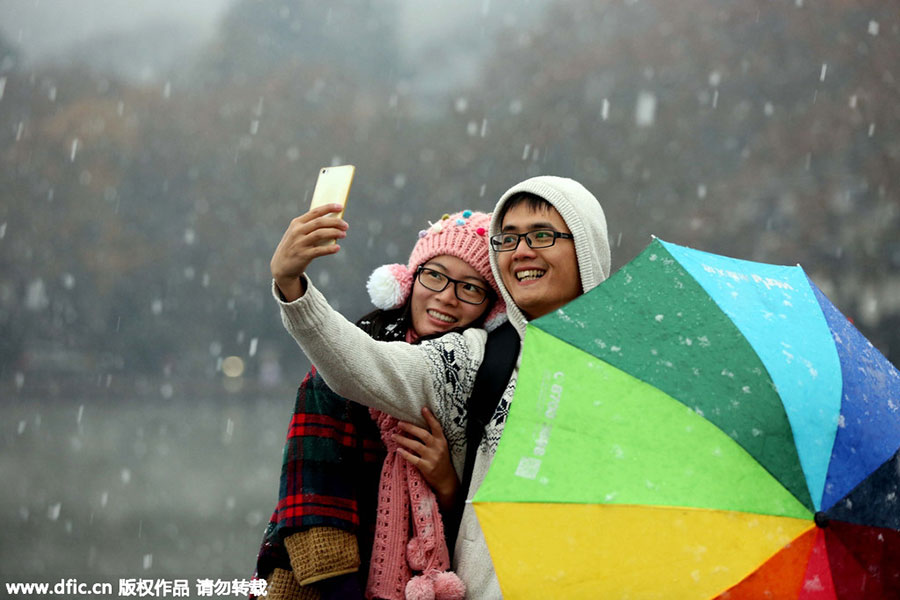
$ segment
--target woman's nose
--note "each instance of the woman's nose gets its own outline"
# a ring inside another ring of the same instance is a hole
[[[438,293],[438,297],[446,304],[455,304],[458,299],[457,298],[455,292],[455,283],[451,282],[442,291]]]

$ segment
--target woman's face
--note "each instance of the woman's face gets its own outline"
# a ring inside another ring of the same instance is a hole
[[[426,336],[468,326],[488,310],[491,304],[491,298],[486,299],[482,304],[475,305],[461,301],[456,296],[452,282],[442,292],[436,292],[426,288],[417,277],[413,284],[411,303],[412,328],[420,338]],[[423,265],[456,280],[476,285],[486,290],[491,290],[489,284],[468,263],[457,257],[449,255],[439,255]]]

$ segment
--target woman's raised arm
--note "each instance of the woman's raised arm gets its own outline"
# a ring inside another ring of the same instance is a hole
[[[425,426],[420,410],[427,405],[446,429],[449,419],[464,424],[465,404],[471,392],[475,376],[482,360],[487,333],[480,329],[469,329],[461,333],[449,333],[436,339],[413,345],[403,342],[386,342],[374,340],[332,308],[321,293],[305,277],[306,294],[292,302],[284,302],[273,285],[273,292],[280,306],[284,325],[332,390],[340,395],[366,406],[373,407],[405,421]]]

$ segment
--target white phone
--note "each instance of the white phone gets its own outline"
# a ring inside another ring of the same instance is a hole
[[[356,166],[351,165],[343,165],[324,168],[320,169],[310,205],[310,209],[326,204],[339,204],[343,207],[338,216],[343,217]]]

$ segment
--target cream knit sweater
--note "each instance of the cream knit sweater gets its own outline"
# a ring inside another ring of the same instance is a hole
[[[442,425],[450,448],[453,465],[461,478],[465,454],[466,402],[472,390],[476,373],[482,361],[487,334],[481,329],[468,329],[461,334],[453,333],[415,345],[398,342],[376,342],[331,308],[321,293],[307,279],[307,290],[304,296],[291,303],[282,302],[273,281],[273,294],[280,305],[283,323],[331,388],[338,394],[401,419],[424,425],[420,411],[423,406],[428,406]],[[581,185],[570,179],[543,176],[533,178],[516,185],[502,196],[494,211],[495,215],[508,199],[522,192],[529,192],[547,200],[559,211],[573,234],[582,287],[586,293],[609,276],[610,257],[605,216],[596,198]],[[502,596],[487,546],[472,505],[466,504],[454,553],[453,567],[467,587],[467,599],[496,599]],[[512,400],[518,373],[518,363],[479,446],[467,499],[471,500],[483,481],[495,453]],[[494,253],[490,253],[492,268],[507,305],[509,319],[523,338],[527,322],[502,284]],[[501,224],[491,221],[491,233],[498,232]]]
[[[424,427],[420,410],[427,405],[442,425],[457,475],[461,479],[466,449],[466,404],[483,357],[487,333],[480,329],[468,329],[461,334],[453,333],[415,345],[399,342],[382,342],[374,340],[331,308],[321,293],[308,281],[305,295],[290,304],[281,301],[277,288],[273,287],[273,293],[280,305],[283,323],[332,390],[345,397]],[[467,587],[467,598],[501,598],[485,543],[471,505],[466,504],[454,556],[454,568]],[[494,418],[485,431],[485,439],[493,443],[482,444],[475,462],[472,491],[477,488],[486,473],[501,433],[514,387],[514,380],[507,389],[498,411],[503,411],[503,419]]]

